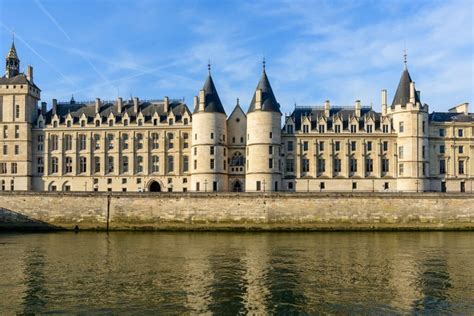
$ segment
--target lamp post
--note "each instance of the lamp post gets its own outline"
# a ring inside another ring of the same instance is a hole
[[[206,178],[204,182],[205,188],[205,192],[207,192],[207,180]]]
[[[372,192],[375,192],[375,179],[372,179]]]
[[[419,186],[418,188],[419,180],[416,180],[416,191],[418,194],[419,190]]]
[[[262,181],[263,185],[263,192],[267,191],[266,190],[266,180],[265,179]]]

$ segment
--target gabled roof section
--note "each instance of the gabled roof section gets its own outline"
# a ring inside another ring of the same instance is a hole
[[[281,113],[280,106],[275,97],[266,73],[265,68],[264,68],[259,82],[255,90],[262,90],[262,105],[261,110],[263,111],[276,112]],[[255,91],[247,113],[255,111],[256,95],[256,91]]]
[[[205,97],[204,112],[214,112],[226,114],[221,102],[215,86],[211,75],[209,71],[209,74],[204,85],[202,90],[204,90]],[[197,107],[194,112],[194,113],[198,113],[199,111],[199,107]]]
[[[407,68],[406,67],[402,73],[392,104],[392,107],[396,105],[400,105],[405,106],[410,100],[410,83],[413,82]],[[421,102],[417,93],[415,93],[415,101],[417,102]]]
[[[245,112],[243,110],[240,106],[239,102],[237,99],[237,103],[230,115],[229,114],[228,120],[230,120],[234,115],[238,115],[239,112],[243,114],[244,118],[246,116]]]

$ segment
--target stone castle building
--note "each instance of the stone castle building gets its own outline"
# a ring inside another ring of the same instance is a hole
[[[20,62],[13,42],[6,59],[5,74],[0,80],[0,191],[168,191],[172,192],[249,191],[430,191],[471,192],[474,178],[474,115],[468,112],[468,102],[455,107],[446,113],[428,111],[428,105],[421,103],[421,96],[409,74],[406,63],[392,103],[388,103],[386,89],[381,94],[381,113],[361,105],[360,101],[349,107],[332,106],[327,100],[322,107],[296,107],[291,114],[282,118],[280,106],[272,90],[264,65],[262,74],[246,113],[238,103],[227,117],[210,72],[202,89],[194,99],[194,106],[191,111],[182,100],[173,100],[166,97],[160,100],[141,100],[136,97],[126,100],[104,101],[98,98],[93,102],[59,102],[53,98],[50,110],[44,101],[38,108],[41,91],[35,83],[32,66],[28,66],[25,73],[20,73]]]

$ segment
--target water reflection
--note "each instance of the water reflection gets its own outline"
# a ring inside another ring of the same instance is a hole
[[[258,234],[210,233],[91,233],[16,234],[0,235],[0,255],[4,277],[0,278],[0,301],[0,313],[113,313],[131,311],[136,313],[247,314],[333,313],[337,314],[412,313],[422,314],[445,313],[474,313],[473,293],[474,289],[474,233],[262,233]]]

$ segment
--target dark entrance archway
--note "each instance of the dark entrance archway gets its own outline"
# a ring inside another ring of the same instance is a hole
[[[149,191],[152,192],[161,192],[161,188],[160,184],[156,181],[152,181],[149,185]]]
[[[232,192],[241,192],[243,191],[243,187],[241,182],[238,180],[237,180],[233,182],[232,187]]]

